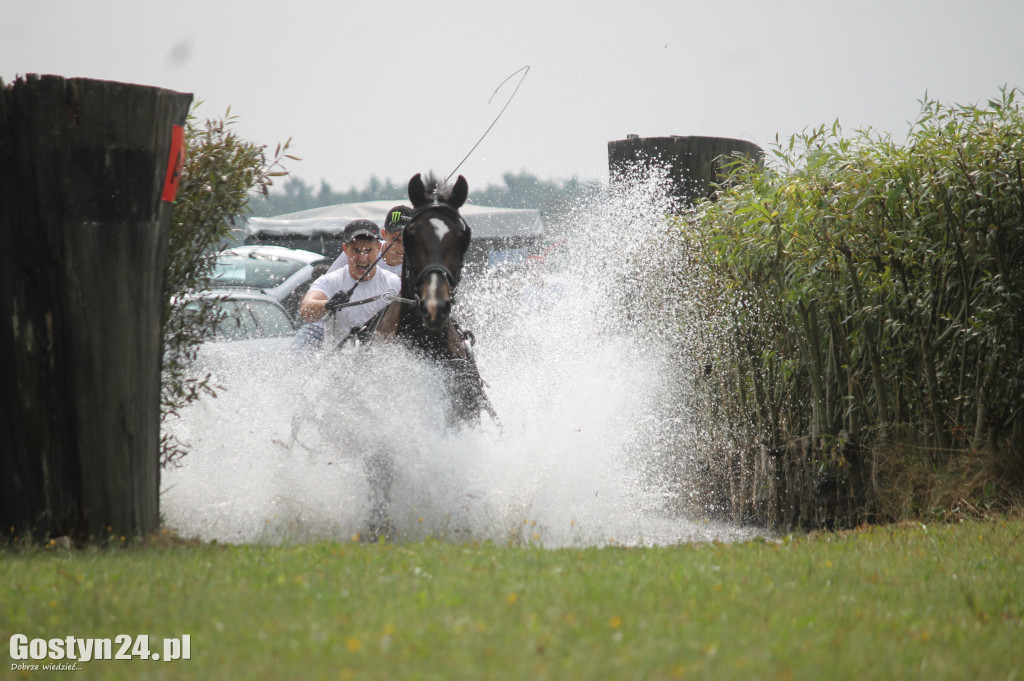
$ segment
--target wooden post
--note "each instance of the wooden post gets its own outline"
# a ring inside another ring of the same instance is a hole
[[[0,86],[0,535],[46,537],[69,535],[79,538],[138,535],[158,527],[159,443],[163,295],[172,194],[181,157],[171,143],[179,140],[193,96],[151,87],[103,81],[31,75]]]
[[[721,182],[723,178],[722,167],[733,155],[742,154],[759,160],[763,159],[763,150],[757,145],[744,140],[726,138],[691,136],[679,136],[644,138],[628,134],[627,139],[608,142],[608,151],[610,178],[613,183],[621,181],[631,168],[653,163],[663,164],[668,167],[673,189],[673,195],[685,205],[690,205],[703,198],[712,198],[714,189],[711,184]]]

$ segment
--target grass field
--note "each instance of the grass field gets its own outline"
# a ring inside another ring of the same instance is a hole
[[[690,679],[1024,679],[1024,520],[991,520],[950,525],[881,527],[843,534],[820,534],[738,544],[694,544],[656,548],[596,548],[552,550],[482,544],[319,544],[270,547],[151,541],[132,547],[72,551],[54,546],[0,550],[0,637],[7,646],[15,634],[44,639],[148,634],[152,652],[162,651],[162,639],[190,635],[191,660],[96,660],[78,663],[76,673],[11,669],[14,664],[49,664],[51,660],[14,660],[6,647],[2,678],[37,678],[60,673],[75,679]]]

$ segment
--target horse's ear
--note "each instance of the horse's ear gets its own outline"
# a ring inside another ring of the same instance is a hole
[[[409,200],[414,208],[424,204],[428,203],[428,199],[426,195],[425,187],[419,172],[411,178],[408,187]]]
[[[459,175],[450,195],[448,203],[457,209],[464,204],[468,197],[468,183],[462,175]]]

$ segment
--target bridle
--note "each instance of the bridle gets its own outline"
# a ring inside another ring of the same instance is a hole
[[[421,286],[428,276],[434,273],[441,273],[448,282],[452,293],[457,286],[461,279],[461,266],[454,273],[442,263],[430,263],[417,273],[407,266],[403,268],[403,277],[413,292],[415,300],[419,302],[418,292]],[[416,219],[428,212],[435,211],[443,212],[456,218],[464,230],[470,230],[469,226],[455,207],[442,201],[436,197],[432,203],[424,204],[413,210],[410,216],[408,225],[402,231],[406,232]]]

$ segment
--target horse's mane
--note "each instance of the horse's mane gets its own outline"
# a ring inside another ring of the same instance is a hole
[[[453,189],[452,185],[436,176],[432,170],[425,175],[424,182],[425,195],[428,197],[435,197],[443,202],[449,200]]]

